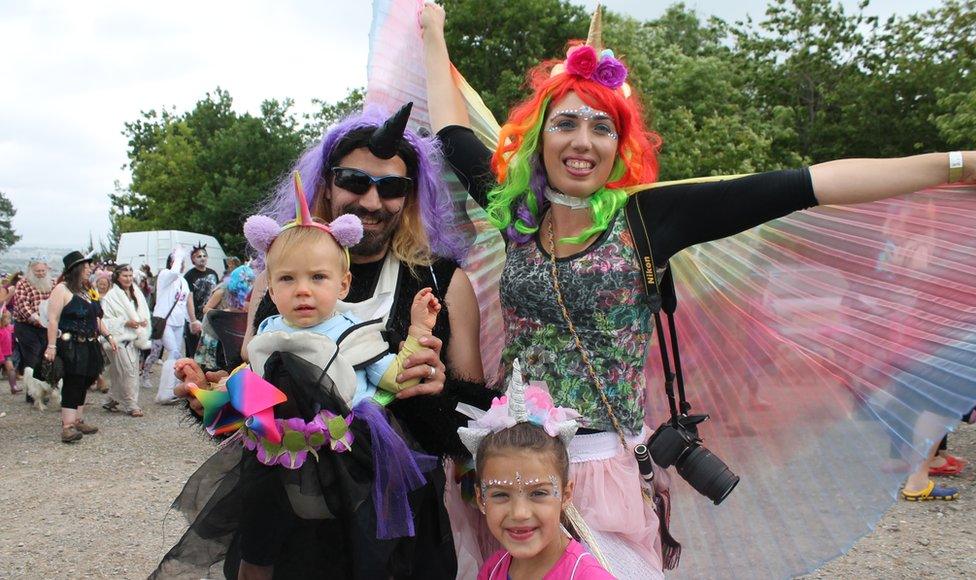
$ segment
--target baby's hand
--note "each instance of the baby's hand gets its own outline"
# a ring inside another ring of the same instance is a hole
[[[428,287],[421,290],[415,295],[411,308],[411,322],[409,332],[417,338],[430,334],[436,323],[438,313],[441,309],[441,304],[432,290]]]

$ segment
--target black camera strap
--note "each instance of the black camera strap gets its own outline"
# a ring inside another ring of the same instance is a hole
[[[673,421],[680,415],[686,415],[692,407],[686,398],[674,315],[677,305],[676,295],[671,268],[667,265],[659,272],[655,264],[646,222],[636,195],[631,195],[625,207],[625,215],[638,258],[639,266],[642,273],[641,279],[648,304],[654,315],[665,380],[665,388]],[[664,325],[661,319],[662,310],[668,321],[668,337],[665,337]],[[669,341],[673,355],[673,362],[668,350]],[[677,382],[677,399],[674,388]]]

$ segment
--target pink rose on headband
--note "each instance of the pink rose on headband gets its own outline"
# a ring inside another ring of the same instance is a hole
[[[589,79],[597,68],[598,56],[594,48],[587,45],[580,45],[569,50],[565,64],[567,73]]]
[[[611,89],[617,89],[625,82],[628,72],[625,66],[613,56],[605,56],[599,61],[592,79]]]

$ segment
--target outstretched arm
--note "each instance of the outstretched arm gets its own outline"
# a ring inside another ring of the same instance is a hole
[[[470,126],[470,121],[460,93],[454,83],[444,32],[445,14],[443,7],[429,3],[424,6],[421,16],[427,77],[428,105],[432,129],[435,133],[450,125]]]
[[[882,159],[847,159],[832,161],[811,166],[810,171],[815,196],[820,204],[827,205],[853,204],[873,201],[917,191],[949,182],[949,155],[945,153],[932,153],[900,158]],[[958,182],[976,184],[976,151],[965,151],[961,153],[963,161],[962,175]]]

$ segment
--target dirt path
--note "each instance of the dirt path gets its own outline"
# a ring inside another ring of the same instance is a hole
[[[38,412],[23,403],[23,396],[0,395],[0,454],[0,577],[49,578],[88,577],[144,578],[184,530],[181,516],[167,508],[193,470],[215,449],[196,429],[186,425],[176,407],[161,407],[152,403],[153,392],[142,390],[139,396],[147,415],[141,420],[102,411],[100,394],[90,393],[88,421],[99,426],[102,431],[70,447],[60,443],[57,411]],[[971,466],[959,477],[945,479],[960,487],[963,498],[956,502],[896,503],[872,534],[862,539],[848,554],[828,564],[809,578],[873,578],[976,577],[976,501],[975,470]],[[976,426],[965,426],[951,440],[952,450],[976,463]]]

